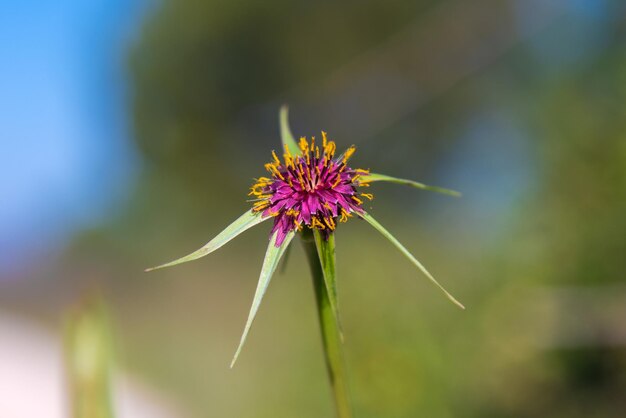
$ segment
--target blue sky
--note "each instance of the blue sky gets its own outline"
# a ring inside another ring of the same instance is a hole
[[[138,160],[130,136],[125,69],[126,50],[146,9],[146,2],[113,0],[4,0],[0,7],[0,170],[0,278],[17,272],[33,257],[44,257],[60,251],[75,229],[102,222],[115,206],[121,204],[132,189],[132,181],[137,170]]]

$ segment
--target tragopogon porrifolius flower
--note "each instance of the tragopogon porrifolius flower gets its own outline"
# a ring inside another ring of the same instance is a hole
[[[454,303],[463,309],[461,304],[441,286],[416,258],[363,208],[363,200],[372,200],[374,196],[365,189],[373,182],[386,181],[457,196],[457,192],[408,180],[372,173],[368,170],[350,167],[349,162],[356,149],[352,145],[340,154],[334,141],[329,140],[326,133],[322,132],[321,141],[309,140],[303,137],[296,143],[287,122],[287,109],[282,108],[280,118],[281,137],[283,146],[282,160],[275,151],[271,151],[272,161],[264,166],[270,176],[259,177],[250,189],[253,206],[202,248],[184,257],[148,270],[171,266],[196,259],[211,253],[244,231],[267,220],[274,220],[270,238],[253,302],[240,342],[230,367],[237,359],[276,267],[295,235],[299,232],[302,237],[312,271],[327,363],[335,396],[338,414],[341,418],[351,416],[341,356],[341,334],[339,330],[337,308],[334,235],[338,224],[356,217],[366,221],[383,235],[407,257],[414,265]]]

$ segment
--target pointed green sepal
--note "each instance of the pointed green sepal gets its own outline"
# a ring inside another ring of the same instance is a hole
[[[462,193],[452,190],[435,186],[431,186],[418,182],[410,180],[398,178],[393,177],[381,174],[374,173],[364,174],[365,175],[360,176],[360,181],[364,182],[368,182],[385,181],[405,185],[424,190],[431,191],[456,197],[460,197]]]
[[[260,213],[255,213],[249,210],[231,224],[219,234],[204,246],[192,253],[176,260],[154,267],[146,269],[146,272],[187,262],[192,261],[207,255],[212,252],[218,249],[237,236],[248,229],[272,217],[263,217]]]
[[[336,279],[335,234],[331,232],[326,240],[320,231],[321,230],[313,229],[314,240],[322,269],[325,284],[332,311],[342,340],[343,342],[343,333],[339,317],[337,300]]]
[[[296,155],[302,153],[293,135],[289,125],[288,114],[288,105],[283,105],[280,110],[279,116],[280,132],[281,140],[284,152],[287,152],[287,148],[292,155]]]
[[[284,240],[278,248],[276,244],[277,233],[274,234],[270,240],[265,256],[259,279],[250,311],[240,342],[235,353],[230,366],[232,368],[235,364],[248,335],[249,331],[274,272],[281,258],[296,233],[292,231],[286,235]]]
[[[398,240],[381,225],[370,215],[366,213],[359,215],[376,229],[404,254],[414,265],[420,269],[425,276],[447,296],[447,298],[459,307],[465,310],[465,307],[444,288],[426,269]]]

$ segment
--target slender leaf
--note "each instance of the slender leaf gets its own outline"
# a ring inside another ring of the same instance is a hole
[[[259,214],[249,210],[231,224],[203,247],[188,255],[173,261],[154,267],[146,269],[145,271],[150,271],[183,263],[198,259],[218,249],[231,240],[243,232],[252,227],[270,218],[271,217],[263,217]]]
[[[318,229],[314,229],[313,232],[315,244],[322,270],[326,289],[333,314],[339,330],[341,339],[343,340],[343,333],[339,318],[337,300],[336,279],[335,234],[331,233],[326,240]]]
[[[288,149],[292,155],[296,155],[302,153],[292,133],[289,125],[288,116],[288,105],[283,105],[280,110],[279,116],[280,132],[281,140],[284,151],[286,152]]]
[[[279,271],[280,274],[284,274],[285,272],[294,247],[290,246],[285,250],[284,256],[283,254],[282,260],[280,264]]]
[[[370,215],[365,213],[360,216],[364,219],[384,236],[395,246],[416,266],[421,270],[432,283],[436,286],[454,303],[461,308],[464,309],[466,308],[446,290],[426,269],[398,240],[381,225]]]
[[[251,326],[259,308],[261,302],[269,284],[273,274],[281,258],[296,233],[291,230],[287,235],[279,247],[276,247],[276,241],[277,233],[273,234],[267,249],[253,301],[249,314],[239,345],[232,360],[230,367],[233,367],[238,357],[245,342]]]
[[[361,177],[362,180],[367,182],[384,181],[405,185],[413,187],[424,190],[431,191],[448,195],[456,197],[460,197],[462,194],[456,191],[435,186],[431,186],[418,182],[410,180],[392,177],[387,175],[372,173],[370,173]]]

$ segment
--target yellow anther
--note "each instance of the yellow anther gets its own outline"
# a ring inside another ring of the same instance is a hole
[[[327,156],[328,154],[328,157],[329,159],[333,157],[336,150],[336,145],[334,141],[328,141],[326,145],[324,147],[324,151]]]
[[[286,211],[286,215],[291,216],[297,216],[299,215],[299,211],[292,209],[290,209]]]
[[[355,196],[351,196],[351,197],[357,204],[362,205],[363,203],[363,201],[359,199],[359,198]]]
[[[326,228],[324,224],[318,220],[316,216],[313,216],[312,219],[311,227],[313,228],[324,229]]]
[[[308,153],[309,145],[305,137],[301,137],[299,141],[299,146],[303,154],[304,154]]]
[[[353,145],[352,144],[345,152],[343,158],[343,163],[345,164],[348,160],[354,153],[356,151],[356,147]]]
[[[283,156],[285,162],[285,166],[289,168],[292,168],[293,166],[293,160],[290,154],[285,153]]]
[[[361,197],[362,196],[366,198],[371,201],[374,197],[373,194],[367,193],[361,193]]]
[[[274,157],[274,162],[276,166],[280,166],[281,164],[281,162],[277,156],[274,150],[272,152],[273,159]]]
[[[327,133],[323,131],[322,132],[322,147],[325,151],[327,144]]]
[[[344,208],[341,208],[341,213],[340,222],[344,222],[345,223],[351,215],[351,214],[347,212]]]
[[[304,178],[303,178],[301,170],[299,170],[297,171],[298,179],[299,183],[303,190],[304,188],[305,190]]]
[[[335,181],[332,186],[333,188],[339,185],[341,181],[341,175],[339,174],[337,174],[337,176],[335,180]]]
[[[284,181],[285,179],[278,169],[276,165],[273,163],[266,163],[265,166],[266,170],[279,178]]]
[[[260,202],[256,202],[253,207],[253,211],[258,212],[262,211],[268,207],[269,207],[269,203],[266,201],[258,201]]]
[[[335,223],[331,217],[324,217],[325,224],[327,225],[330,230],[334,230],[336,228],[336,224]]]

